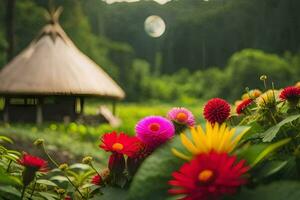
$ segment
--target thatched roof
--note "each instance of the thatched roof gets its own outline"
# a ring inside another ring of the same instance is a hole
[[[61,27],[58,22],[52,22],[45,26],[41,31],[37,38],[33,40],[31,44],[18,55],[1,70],[0,75],[0,94],[5,95],[73,95],[96,96],[121,99],[125,96],[124,91],[119,87],[115,81],[94,62],[80,51],[69,38]]]

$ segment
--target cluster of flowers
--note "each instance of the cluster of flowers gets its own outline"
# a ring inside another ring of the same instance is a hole
[[[176,149],[172,149],[173,153],[180,158],[189,162],[184,163],[180,169],[172,174],[173,179],[168,182],[172,187],[169,191],[170,194],[177,195],[184,195],[183,199],[195,200],[200,199],[217,199],[224,195],[234,194],[240,186],[247,182],[247,176],[245,175],[249,169],[244,160],[238,160],[236,156],[231,154],[244,134],[248,130],[245,130],[237,136],[235,136],[235,130],[228,127],[225,122],[229,118],[231,109],[229,103],[222,99],[218,98],[215,98],[208,101],[204,108],[204,117],[207,121],[206,126],[206,130],[204,131],[201,126],[190,127],[191,139],[184,133],[179,134],[183,145],[190,154],[186,154],[181,152]]]
[[[242,100],[239,100],[235,102],[236,108],[236,112],[239,116],[240,115],[242,114],[247,115],[251,113],[250,109],[252,105],[256,104],[259,108],[265,109],[269,109],[273,107],[278,99],[279,101],[284,102],[288,102],[290,107],[294,108],[298,105],[299,101],[300,93],[300,81],[293,86],[288,86],[281,90],[267,90],[267,91],[263,93],[259,90],[257,89],[248,91],[247,93],[242,95]]]
[[[173,137],[177,130],[181,130],[194,125],[195,121],[194,117],[191,112],[184,108],[174,108],[168,113],[167,118],[159,116],[149,116],[142,119],[137,123],[135,128],[136,136],[129,136],[124,133],[116,133],[118,132],[107,133],[102,136],[100,147],[104,150],[111,153],[108,164],[110,175],[105,179],[98,174],[92,178],[92,182],[97,185],[99,185],[104,182],[113,185],[117,185],[123,187],[134,175],[144,159],[152,153],[157,148]]]
[[[206,128],[204,129],[200,126],[196,126],[195,118],[191,112],[185,108],[174,108],[169,111],[166,117],[156,116],[149,116],[142,119],[135,126],[135,136],[129,136],[122,132],[118,133],[117,132],[105,133],[101,138],[100,148],[111,153],[108,162],[108,168],[99,174],[95,168],[96,175],[92,177],[91,181],[93,184],[101,187],[107,185],[122,187],[128,185],[142,163],[147,157],[159,147],[178,134],[186,151],[182,152],[175,148],[172,149],[173,154],[183,160],[183,164],[178,171],[173,172],[172,178],[169,182],[170,188],[169,193],[173,195],[180,195],[180,198],[188,200],[207,199],[218,199],[225,195],[231,195],[237,192],[238,188],[247,183],[250,166],[247,165],[245,160],[238,159],[234,151],[241,139],[248,130],[247,128],[240,133],[236,134],[236,129],[229,127],[228,122],[232,113],[230,104],[224,100],[219,98],[213,98],[206,103],[203,110],[203,115],[206,121]],[[264,93],[258,90],[252,90],[243,95],[241,100],[236,103],[236,113],[239,115],[246,115],[251,112],[250,107],[255,104],[259,108],[271,108],[274,103],[278,100],[283,103],[287,102],[290,107],[298,109],[300,94],[300,82],[294,86],[287,87],[280,91],[269,90]],[[25,167],[22,174],[24,187],[23,194],[25,189],[33,180],[38,171],[43,172],[47,172],[47,162],[40,158],[25,153],[22,158],[17,162]],[[92,158],[87,157],[82,161],[87,164],[91,163]],[[190,131],[190,135],[185,133],[186,128]],[[67,195],[64,199],[71,199]],[[58,166],[63,171],[63,166]]]

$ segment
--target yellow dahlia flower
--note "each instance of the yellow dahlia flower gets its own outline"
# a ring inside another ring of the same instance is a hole
[[[250,90],[250,91],[242,95],[242,100],[249,99],[254,99],[260,96],[262,93],[260,90],[256,89],[252,90]]]
[[[204,132],[201,126],[194,127],[190,128],[192,139],[191,141],[184,133],[180,134],[182,144],[192,155],[188,155],[181,152],[174,148],[172,150],[173,154],[180,158],[187,160],[191,160],[193,155],[196,155],[203,153],[209,153],[213,151],[219,153],[229,153],[234,150],[234,149],[242,137],[250,128],[247,128],[241,133],[239,135],[235,135],[236,128],[231,129],[224,123],[220,126],[217,122],[213,125],[207,121],[206,126],[206,132]]]
[[[295,87],[300,88],[300,81],[296,83],[295,86]]]
[[[273,105],[275,105],[278,91],[276,90],[269,90],[259,96],[256,100],[257,105],[260,107],[269,107]]]

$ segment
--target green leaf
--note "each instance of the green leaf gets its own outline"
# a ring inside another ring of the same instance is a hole
[[[50,178],[50,180],[55,181],[64,182],[68,182],[68,179],[66,177],[58,175],[59,176],[54,176]]]
[[[101,190],[103,194],[98,194],[94,196],[91,200],[99,200],[97,199],[106,200],[122,200],[126,199],[126,198],[128,191],[124,189],[113,187],[105,187],[101,189]]]
[[[271,142],[276,136],[282,126],[295,120],[299,118],[300,116],[300,114],[296,115],[293,115],[286,118],[274,126],[271,127],[260,135],[263,137],[263,142]]]
[[[136,200],[140,199],[147,200],[164,200],[169,197],[167,190],[171,188],[168,183],[168,181],[173,178],[171,176],[172,172],[178,170],[184,161],[174,156],[171,152],[171,148],[175,147],[179,150],[182,146],[180,142],[180,138],[177,136],[170,142],[158,149],[150,156],[145,160],[135,176],[129,190],[128,200]]]
[[[53,182],[49,180],[44,179],[40,179],[36,181],[38,184],[42,184],[50,186],[57,187],[57,186],[58,185]]]
[[[13,143],[12,139],[9,138],[5,136],[0,136],[0,141],[8,142],[9,143],[13,144]]]
[[[90,169],[90,166],[86,164],[77,163],[72,165],[68,168],[73,169],[87,170]]]
[[[0,185],[11,185],[16,186],[21,185],[21,183],[20,179],[16,178],[18,177],[12,176],[8,174],[1,168],[0,171]]]
[[[58,196],[56,195],[58,194],[54,194],[47,192],[39,192],[38,194],[45,198],[45,199],[50,200],[56,200]]]
[[[299,200],[300,198],[300,183],[295,181],[279,181],[268,185],[264,185],[260,186],[253,190],[246,189],[242,190],[239,194],[232,197],[230,199],[238,200],[242,199],[243,200],[291,200]]]
[[[290,138],[286,138],[286,139],[281,140],[275,143],[268,145],[257,157],[254,161],[253,163],[253,167],[255,165],[262,160],[271,153],[275,151],[276,150],[289,142],[290,142],[291,139]]]
[[[259,180],[260,179],[270,176],[276,173],[281,170],[287,165],[288,161],[274,160],[270,160],[272,161],[265,162],[261,168],[253,175],[254,178]]]
[[[241,159],[245,159],[249,162],[247,163],[253,167],[257,164],[264,159],[273,152],[275,151],[284,145],[288,143],[291,139],[289,138],[278,141],[278,142],[275,143],[267,144],[260,144],[248,146],[246,148],[240,149],[240,150],[236,152],[239,158]]]
[[[0,186],[0,196],[7,197],[8,194],[14,196],[14,197],[18,197],[18,200],[21,196],[21,195],[20,191],[13,187],[14,186],[10,186],[6,185],[8,186]]]

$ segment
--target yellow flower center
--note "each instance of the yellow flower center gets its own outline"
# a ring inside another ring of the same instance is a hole
[[[188,117],[186,113],[180,112],[176,115],[176,119],[181,122],[182,122],[186,121]]]
[[[153,123],[149,125],[149,129],[152,131],[158,131],[160,128],[160,124],[156,123]]]
[[[198,177],[199,181],[205,183],[211,180],[214,174],[212,170],[207,170],[209,169],[205,170],[204,170],[199,173]]]
[[[114,143],[112,147],[114,149],[112,150],[118,151],[122,150],[124,148],[123,144],[119,143]]]

